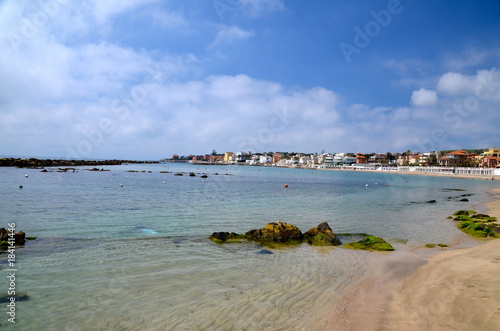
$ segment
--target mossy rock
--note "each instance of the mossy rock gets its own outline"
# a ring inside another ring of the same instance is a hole
[[[455,217],[452,219],[455,221],[469,221],[470,219],[471,218],[467,215],[459,215]]]
[[[472,218],[471,220],[475,222],[479,221],[484,222],[494,222],[498,220],[496,219],[498,218],[494,217],[484,214],[477,214],[473,216],[471,216]]]
[[[435,248],[436,246],[444,248],[444,247],[448,247],[448,245],[444,244],[426,244],[425,246],[429,248]]]
[[[456,216],[459,215],[467,215],[467,216],[469,215],[469,211],[467,210],[459,210],[454,213],[452,214]]]
[[[394,251],[394,249],[391,245],[381,238],[379,237],[373,236],[369,236],[364,239],[360,241],[352,243],[345,244],[344,247],[351,249],[356,249],[374,251]]]
[[[500,228],[498,225],[489,223],[477,223],[470,221],[465,221],[458,224],[458,228],[462,231],[471,236],[482,238],[488,237],[488,236],[497,238],[500,237]]]
[[[215,243],[219,244],[228,243],[237,243],[246,242],[247,240],[245,236],[246,235],[241,234],[225,232],[215,232],[208,238]]]
[[[36,240],[37,238],[38,237],[29,236],[31,237],[27,237],[24,239],[29,240]]]
[[[294,225],[283,222],[278,221],[271,223],[269,223],[261,229],[248,231],[244,236],[249,240],[257,242],[263,242],[290,243],[288,244],[302,243],[303,239],[303,235],[299,228]]]
[[[329,226],[327,222],[323,222],[316,227],[310,229],[305,233],[303,237],[310,245],[321,246],[337,246],[341,244],[337,237],[333,232]]]

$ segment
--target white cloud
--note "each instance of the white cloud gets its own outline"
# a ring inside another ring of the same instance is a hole
[[[283,0],[240,0],[243,11],[248,12],[250,16],[254,17],[259,16],[266,15],[273,12],[280,11],[284,11],[285,7]]]
[[[437,89],[439,92],[449,96],[474,96],[480,99],[500,100],[500,73],[495,67],[490,70],[478,70],[475,75],[470,75],[470,76],[454,72],[450,72],[443,75],[439,80],[437,85]]]
[[[234,26],[221,26],[218,31],[214,41],[210,44],[209,48],[213,48],[222,45],[227,44],[231,44],[241,40],[244,40],[253,36],[254,36],[254,32],[245,30],[233,25]]]
[[[100,0],[90,0],[90,4],[93,8],[94,14],[95,19],[100,23],[105,23],[114,16],[127,12],[133,11],[159,1],[160,0],[108,0],[104,1]]]
[[[498,57],[500,54],[500,49],[496,48],[485,49],[481,49],[474,47],[468,47],[463,51],[458,53],[450,54],[444,56],[444,61],[445,67],[454,71],[462,71],[467,69],[471,67],[476,67],[479,65],[489,62],[497,62]]]
[[[438,100],[436,91],[428,90],[422,88],[418,90],[413,92],[411,97],[411,101],[414,106],[419,107],[429,107],[434,106],[436,105]]]

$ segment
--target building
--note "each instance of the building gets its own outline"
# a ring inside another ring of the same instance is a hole
[[[412,165],[419,165],[420,163],[420,156],[418,155],[413,155],[410,159],[409,164]]]
[[[357,153],[356,158],[356,164],[366,164],[367,162],[367,158],[361,153]]]
[[[500,166],[500,157],[488,156],[483,156],[479,163],[480,168],[481,167],[490,168],[495,168]]]
[[[224,154],[224,158],[223,161],[228,163],[230,162],[234,162],[235,160],[234,153],[232,152],[227,152]]]
[[[463,165],[470,156],[466,151],[462,150],[458,150],[447,154],[443,157],[439,158],[439,163],[441,166],[454,167]]]
[[[275,164],[279,163],[281,161],[282,157],[281,153],[274,153],[273,157],[272,162]]]
[[[489,150],[483,153],[484,156],[493,157],[500,157],[500,148],[490,148]]]

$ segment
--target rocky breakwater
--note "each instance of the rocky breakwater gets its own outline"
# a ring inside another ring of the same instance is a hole
[[[0,167],[4,166],[5,167],[33,168],[37,169],[47,167],[63,167],[86,166],[94,166],[115,165],[119,165],[127,163],[134,163],[143,164],[158,163],[158,161],[146,161],[124,160],[77,160],[55,159],[43,159],[31,158],[27,159],[15,158],[0,158]]]
[[[339,246],[342,244],[327,222],[324,222],[304,233],[296,226],[285,222],[276,221],[268,224],[261,229],[257,229],[251,230],[243,234],[224,232],[215,232],[208,238],[218,244],[230,243],[253,242],[261,244],[267,247],[278,247],[284,245],[298,245],[303,243],[307,243],[314,246]],[[358,243],[350,243],[343,246],[347,248],[356,249],[386,251],[394,250],[392,246],[379,237],[368,236]]]

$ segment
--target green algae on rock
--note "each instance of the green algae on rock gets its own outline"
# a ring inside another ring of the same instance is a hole
[[[366,238],[360,241],[346,244],[343,246],[350,249],[356,249],[374,251],[394,251],[394,248],[382,238],[374,236],[367,236]]]
[[[309,244],[317,246],[337,246],[341,244],[337,237],[329,226],[327,222],[323,222],[316,227],[309,230],[304,234],[304,238]]]
[[[294,225],[283,222],[278,221],[271,223],[269,223],[261,229],[253,230],[248,231],[245,235],[247,239],[257,242],[267,242],[288,243],[292,244],[297,243],[301,243],[303,240],[303,235],[299,228]]]
[[[457,226],[460,230],[469,235],[480,238],[492,237],[496,238],[500,238],[500,224],[496,223],[497,219],[494,217],[484,214],[478,214],[474,211],[470,210],[459,210],[454,213],[453,220],[460,222]]]
[[[244,234],[231,233],[227,232],[215,232],[208,238],[218,244],[250,241],[259,243],[268,247],[281,247],[285,245],[299,245],[305,242],[315,246],[337,246],[341,244],[337,237],[329,226],[327,222],[323,222],[316,227],[308,230],[304,235],[299,228],[294,225],[284,222],[276,221],[266,225],[261,229],[254,229],[249,231]]]

